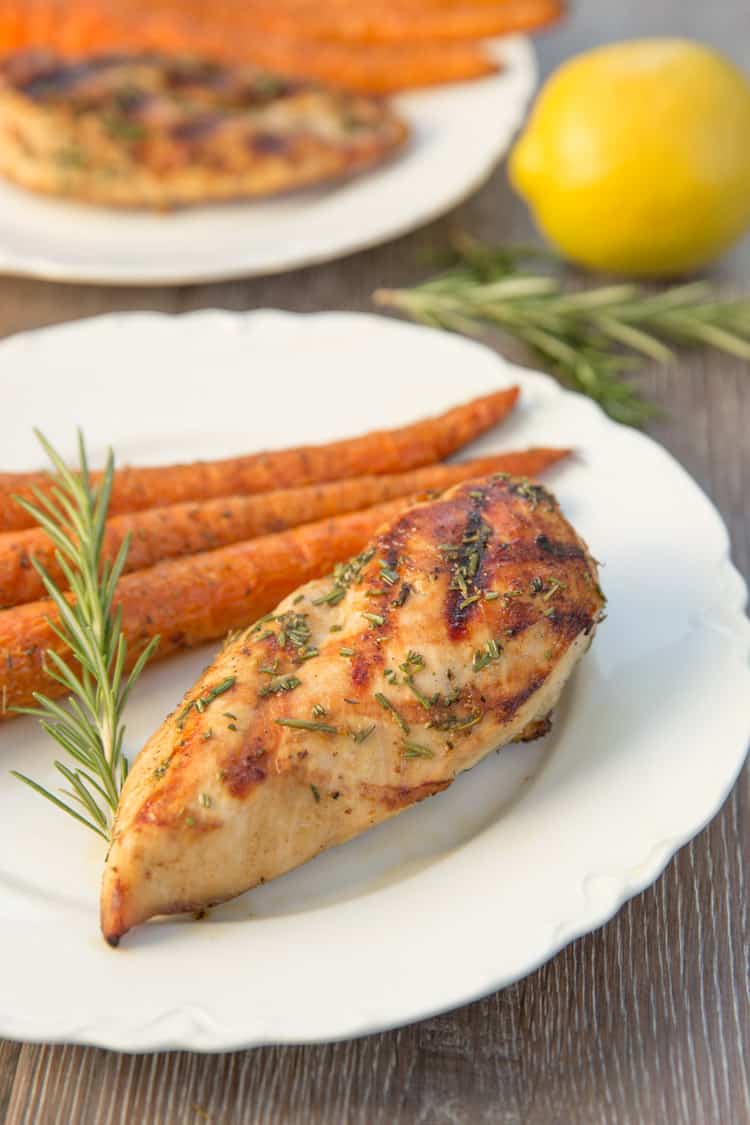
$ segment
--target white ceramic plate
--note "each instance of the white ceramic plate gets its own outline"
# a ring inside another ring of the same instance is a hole
[[[78,1041],[134,1051],[178,1047],[209,1050],[348,1037],[415,1020],[476,998],[523,976],[577,935],[596,927],[658,875],[671,855],[717,811],[741,766],[750,730],[750,627],[742,613],[746,589],[729,561],[727,534],[714,508],[679,466],[652,440],[608,421],[595,406],[544,376],[510,366],[476,343],[394,321],[357,315],[203,312],[180,318],[143,314],[108,317],[19,336],[0,345],[4,409],[0,429],[3,468],[34,467],[40,460],[29,428],[36,424],[71,454],[74,425],[81,424],[98,456],[110,439],[122,460],[153,462],[323,440],[404,422],[518,380],[524,390],[517,416],[480,443],[485,451],[539,444],[574,444],[581,456],[549,478],[565,510],[601,560],[610,614],[568,689],[551,735],[541,743],[507,748],[459,779],[450,790],[352,842],[211,913],[207,920],[178,919],[143,926],[113,952],[98,935],[97,892],[103,855],[99,842],[8,775],[16,767],[51,784],[52,746],[29,719],[0,726],[0,1033],[12,1038]],[[209,648],[148,671],[129,710],[128,751],[134,753],[213,654]]]
[[[499,40],[492,48],[504,62],[504,70],[494,77],[399,96],[394,102],[414,130],[410,146],[398,157],[370,173],[338,184],[270,200],[187,209],[163,215],[111,210],[39,197],[0,180],[0,272],[66,281],[130,285],[181,284],[280,272],[335,258],[393,238],[436,218],[479,188],[504,153],[522,119],[537,76],[532,45],[523,36]]]

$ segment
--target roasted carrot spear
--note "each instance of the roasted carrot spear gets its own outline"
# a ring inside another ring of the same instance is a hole
[[[29,0],[4,1],[0,6],[0,52],[32,47],[47,47],[70,57],[120,50],[155,50],[196,54],[232,63],[249,62],[272,72],[293,77],[309,78],[358,91],[383,94],[407,88],[475,78],[497,71],[498,65],[477,41],[422,40],[418,43],[347,43],[311,40],[297,36],[255,32],[245,27],[242,16],[236,21],[202,18],[194,12],[159,11],[158,6],[134,12],[121,5],[79,1],[70,8],[50,1],[35,4],[28,15],[25,8]]]
[[[166,559],[190,555],[382,503],[394,498],[446,487],[459,481],[503,471],[518,476],[535,476],[567,455],[568,450],[540,448],[446,465],[431,466],[402,474],[360,477],[351,480],[259,494],[180,504],[112,517],[107,524],[103,548],[104,559],[114,560],[125,537],[131,535],[125,572],[144,569]],[[46,597],[44,585],[30,561],[33,555],[59,586],[65,579],[50,538],[39,528],[0,534],[0,607],[6,608]]]
[[[405,499],[186,558],[169,561],[121,578],[115,603],[122,609],[122,628],[129,645],[128,657],[130,667],[153,637],[160,636],[156,657],[160,658],[223,637],[228,631],[246,626],[265,613],[294,588],[331,570],[336,562],[361,550],[378,526],[406,508],[409,502]],[[66,648],[55,631],[60,616],[52,601],[39,601],[0,612],[0,718],[11,717],[10,708],[32,705],[34,691],[60,697],[65,690],[44,671],[44,654],[51,649],[66,656]]]
[[[500,3],[483,3],[461,2],[452,7],[419,7],[396,3],[387,5],[306,3],[262,1],[254,5],[246,5],[236,18],[238,25],[246,27],[249,32],[281,35],[294,40],[327,40],[362,45],[385,43],[400,44],[481,39],[545,26],[560,17],[562,10],[561,0],[504,0]]]
[[[292,77],[311,79],[363,93],[386,95],[402,90],[478,78],[499,71],[500,65],[480,42],[472,40],[448,41],[423,40],[416,43],[378,43],[362,44],[304,39],[268,34],[230,40],[217,37],[216,30],[202,29],[193,48],[230,62],[250,62],[270,71]]]
[[[429,0],[359,0],[355,5],[349,0],[220,0],[208,9],[202,2],[193,7],[182,0],[161,0],[157,7],[161,25],[170,18],[177,27],[188,24],[193,35],[220,29],[224,37],[231,28],[236,39],[251,44],[256,35],[276,35],[298,41],[319,39],[349,43],[359,46],[382,43],[407,44],[480,39],[543,26],[561,16],[562,0],[456,0],[449,5],[433,3]],[[150,1],[142,5],[128,1],[130,14],[142,7],[144,17],[153,19],[155,9]],[[115,1],[111,10],[116,14],[119,6]]]
[[[513,409],[520,391],[515,386],[467,402],[440,415],[398,429],[372,432],[360,437],[325,444],[255,454],[226,460],[160,467],[124,468],[116,472],[110,507],[110,514],[138,511],[188,501],[258,493],[360,476],[402,472],[443,460],[495,425]],[[32,525],[32,518],[12,499],[15,493],[35,503],[34,486],[47,495],[55,482],[45,473],[0,474],[0,531],[18,530]]]
[[[484,37],[541,27],[560,17],[563,0],[367,0],[352,5],[351,0],[224,0],[207,6],[203,0],[71,0],[0,0],[0,52],[30,47],[48,47],[72,57],[100,52],[149,49],[200,54],[230,62],[250,62],[278,73],[321,80],[367,92],[386,93],[405,88],[478,77],[499,67],[478,41]]]

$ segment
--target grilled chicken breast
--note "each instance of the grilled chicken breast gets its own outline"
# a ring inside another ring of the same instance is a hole
[[[547,490],[523,480],[495,476],[453,488],[443,496],[406,509],[357,557],[338,567],[332,578],[311,582],[283,601],[275,613],[233,638],[137,757],[123,790],[103,879],[100,920],[105,938],[114,945],[127,930],[151,917],[216,904],[276,876],[449,786],[457,775],[503,744],[545,733],[550,712],[580,655],[587,650],[603,607],[595,563]]]
[[[107,55],[72,63],[38,50],[10,57],[0,63],[0,173],[29,189],[95,203],[129,207],[163,208],[208,201],[263,196],[319,183],[370,168],[396,150],[407,140],[407,125],[380,100],[274,76],[249,65],[231,67],[212,62],[153,54]]]

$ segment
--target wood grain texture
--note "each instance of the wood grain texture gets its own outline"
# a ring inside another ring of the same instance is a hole
[[[0,1044],[0,1118],[9,1124],[184,1125],[563,1125],[740,1125],[750,1121],[750,919],[750,771],[746,768],[721,814],[671,862],[656,885],[630,902],[602,929],[571,944],[547,965],[509,989],[459,1010],[404,1029],[337,1045],[273,1048],[215,1056],[180,1053],[131,1057],[87,1048]],[[209,306],[243,309],[273,305],[302,311],[329,308],[369,309],[369,295],[376,286],[409,284],[421,277],[420,254],[445,247],[452,229],[464,229],[487,239],[524,239],[532,233],[525,211],[507,190],[502,169],[485,189],[451,216],[384,248],[294,275],[221,285],[164,290],[82,288],[0,279],[0,334],[115,309],[151,308],[174,312]],[[730,526],[735,562],[748,577],[750,568],[750,370],[737,361],[700,353],[664,369],[644,371],[643,384],[667,414],[650,432],[676,456],[716,502]],[[591,43],[632,34],[685,32],[716,42],[750,66],[750,8],[732,0],[706,8],[696,0],[670,0],[657,6],[644,1],[580,0],[569,24],[542,44],[544,66]],[[750,252],[747,242],[724,262],[717,276],[728,285],[748,287]]]

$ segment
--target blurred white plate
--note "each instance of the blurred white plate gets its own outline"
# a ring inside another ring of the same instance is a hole
[[[573,444],[581,456],[549,476],[564,508],[603,563],[610,614],[567,691],[548,739],[493,755],[439,796],[196,921],[186,918],[144,925],[113,952],[98,933],[97,899],[103,852],[100,842],[8,775],[13,767],[53,785],[53,746],[30,719],[0,724],[0,1036],[92,1043],[132,1051],[183,1047],[204,1050],[349,1037],[408,1022],[484,995],[523,976],[574,937],[599,925],[659,874],[669,857],[717,812],[741,766],[750,730],[750,626],[742,613],[746,588],[729,561],[727,531],[707,498],[662,448],[640,434],[611,423],[591,402],[560,389],[550,378],[512,366],[474,342],[385,319],[355,315],[203,312],[177,318],[148,314],[112,316],[15,337],[0,345],[4,407],[0,427],[3,468],[26,468],[40,463],[31,427],[38,424],[66,453],[73,453],[73,427],[81,423],[97,455],[112,440],[121,460],[152,462],[324,440],[406,422],[515,380],[524,388],[518,413],[471,452],[534,444]],[[133,755],[213,654],[209,648],[148,670],[129,709],[127,751]]]
[[[280,272],[328,260],[392,239],[437,217],[478,189],[501,158],[521,122],[536,79],[533,47],[523,36],[499,40],[493,49],[505,66],[496,76],[403,95],[393,100],[413,129],[411,142],[401,155],[379,168],[348,181],[271,200],[198,207],[165,214],[119,211],[40,197],[0,180],[0,273],[34,276],[59,281],[129,285],[184,284]]]

